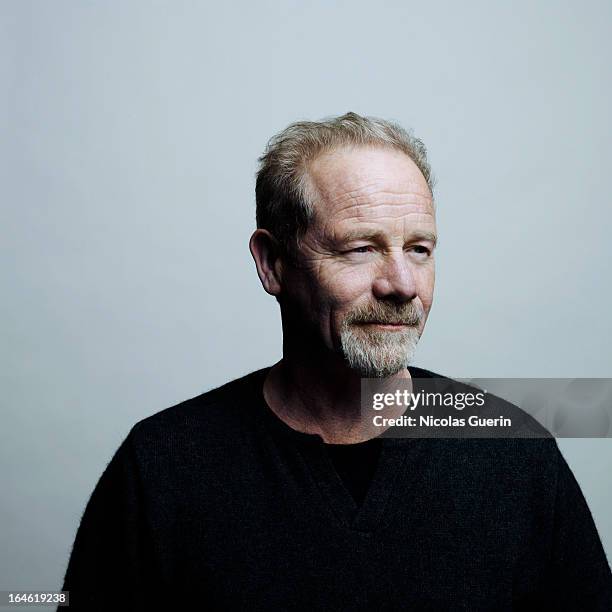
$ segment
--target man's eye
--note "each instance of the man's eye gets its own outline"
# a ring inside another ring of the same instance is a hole
[[[412,251],[418,253],[416,254],[424,255],[428,255],[430,254],[430,250],[426,247],[421,245],[413,245],[411,248]]]
[[[371,251],[372,247],[368,245],[364,245],[364,246],[357,247],[350,250],[352,251],[349,252],[356,253],[367,253]]]

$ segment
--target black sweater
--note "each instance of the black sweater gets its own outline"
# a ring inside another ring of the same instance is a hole
[[[91,496],[78,529],[63,588],[70,591],[71,610],[371,610],[585,610],[612,611],[612,578],[592,517],[574,477],[552,439],[382,439],[377,464],[362,504],[357,504],[336,472],[320,436],[298,433],[279,420],[266,404],[261,390],[267,368],[137,422],[112,459]],[[413,376],[425,372],[411,368]]]

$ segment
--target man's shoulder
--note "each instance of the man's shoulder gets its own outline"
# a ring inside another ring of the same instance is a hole
[[[139,421],[133,427],[129,435],[138,443],[152,443],[171,439],[175,442],[185,442],[185,438],[200,439],[210,438],[220,440],[222,436],[234,433],[244,426],[244,418],[257,402],[257,381],[263,379],[270,367],[265,367],[236,378],[196,396],[169,407]]]
[[[506,399],[485,391],[486,402],[482,407],[462,410],[456,413],[466,419],[470,415],[476,415],[484,419],[494,419],[502,416],[510,419],[512,426],[509,430],[488,429],[479,437],[480,433],[451,441],[447,440],[446,445],[470,456],[477,462],[493,462],[498,466],[502,465],[516,472],[548,472],[550,467],[556,465],[560,459],[560,451],[553,435],[529,413]],[[426,369],[410,366],[409,370],[413,379],[420,379],[425,382],[425,388],[431,391],[451,392],[456,396],[460,394],[475,394],[485,390],[468,380],[455,379]]]
[[[507,437],[534,438],[551,438],[552,434],[530,414],[519,406],[482,388],[482,382],[478,384],[469,380],[454,379],[425,369],[410,367],[412,377],[432,381],[428,389],[451,392],[455,394],[473,394],[480,393],[484,394],[484,403],[478,411],[478,416],[485,418],[493,418],[503,416],[511,419],[513,423],[512,435]]]
[[[413,378],[438,378],[451,380],[446,377],[442,375],[432,371],[422,368],[410,365],[408,369],[410,373]]]

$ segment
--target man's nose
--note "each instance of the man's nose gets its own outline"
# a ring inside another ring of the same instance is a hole
[[[416,282],[414,271],[411,263],[406,255],[403,251],[399,253],[387,254],[376,273],[376,277],[373,284],[373,292],[375,296],[380,299],[393,299],[397,301],[406,302],[411,300],[417,297]]]

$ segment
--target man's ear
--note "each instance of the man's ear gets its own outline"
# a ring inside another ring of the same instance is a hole
[[[276,238],[268,231],[264,229],[257,229],[252,235],[249,242],[249,248],[256,265],[259,278],[266,292],[277,297],[281,294],[282,280],[282,250]]]

